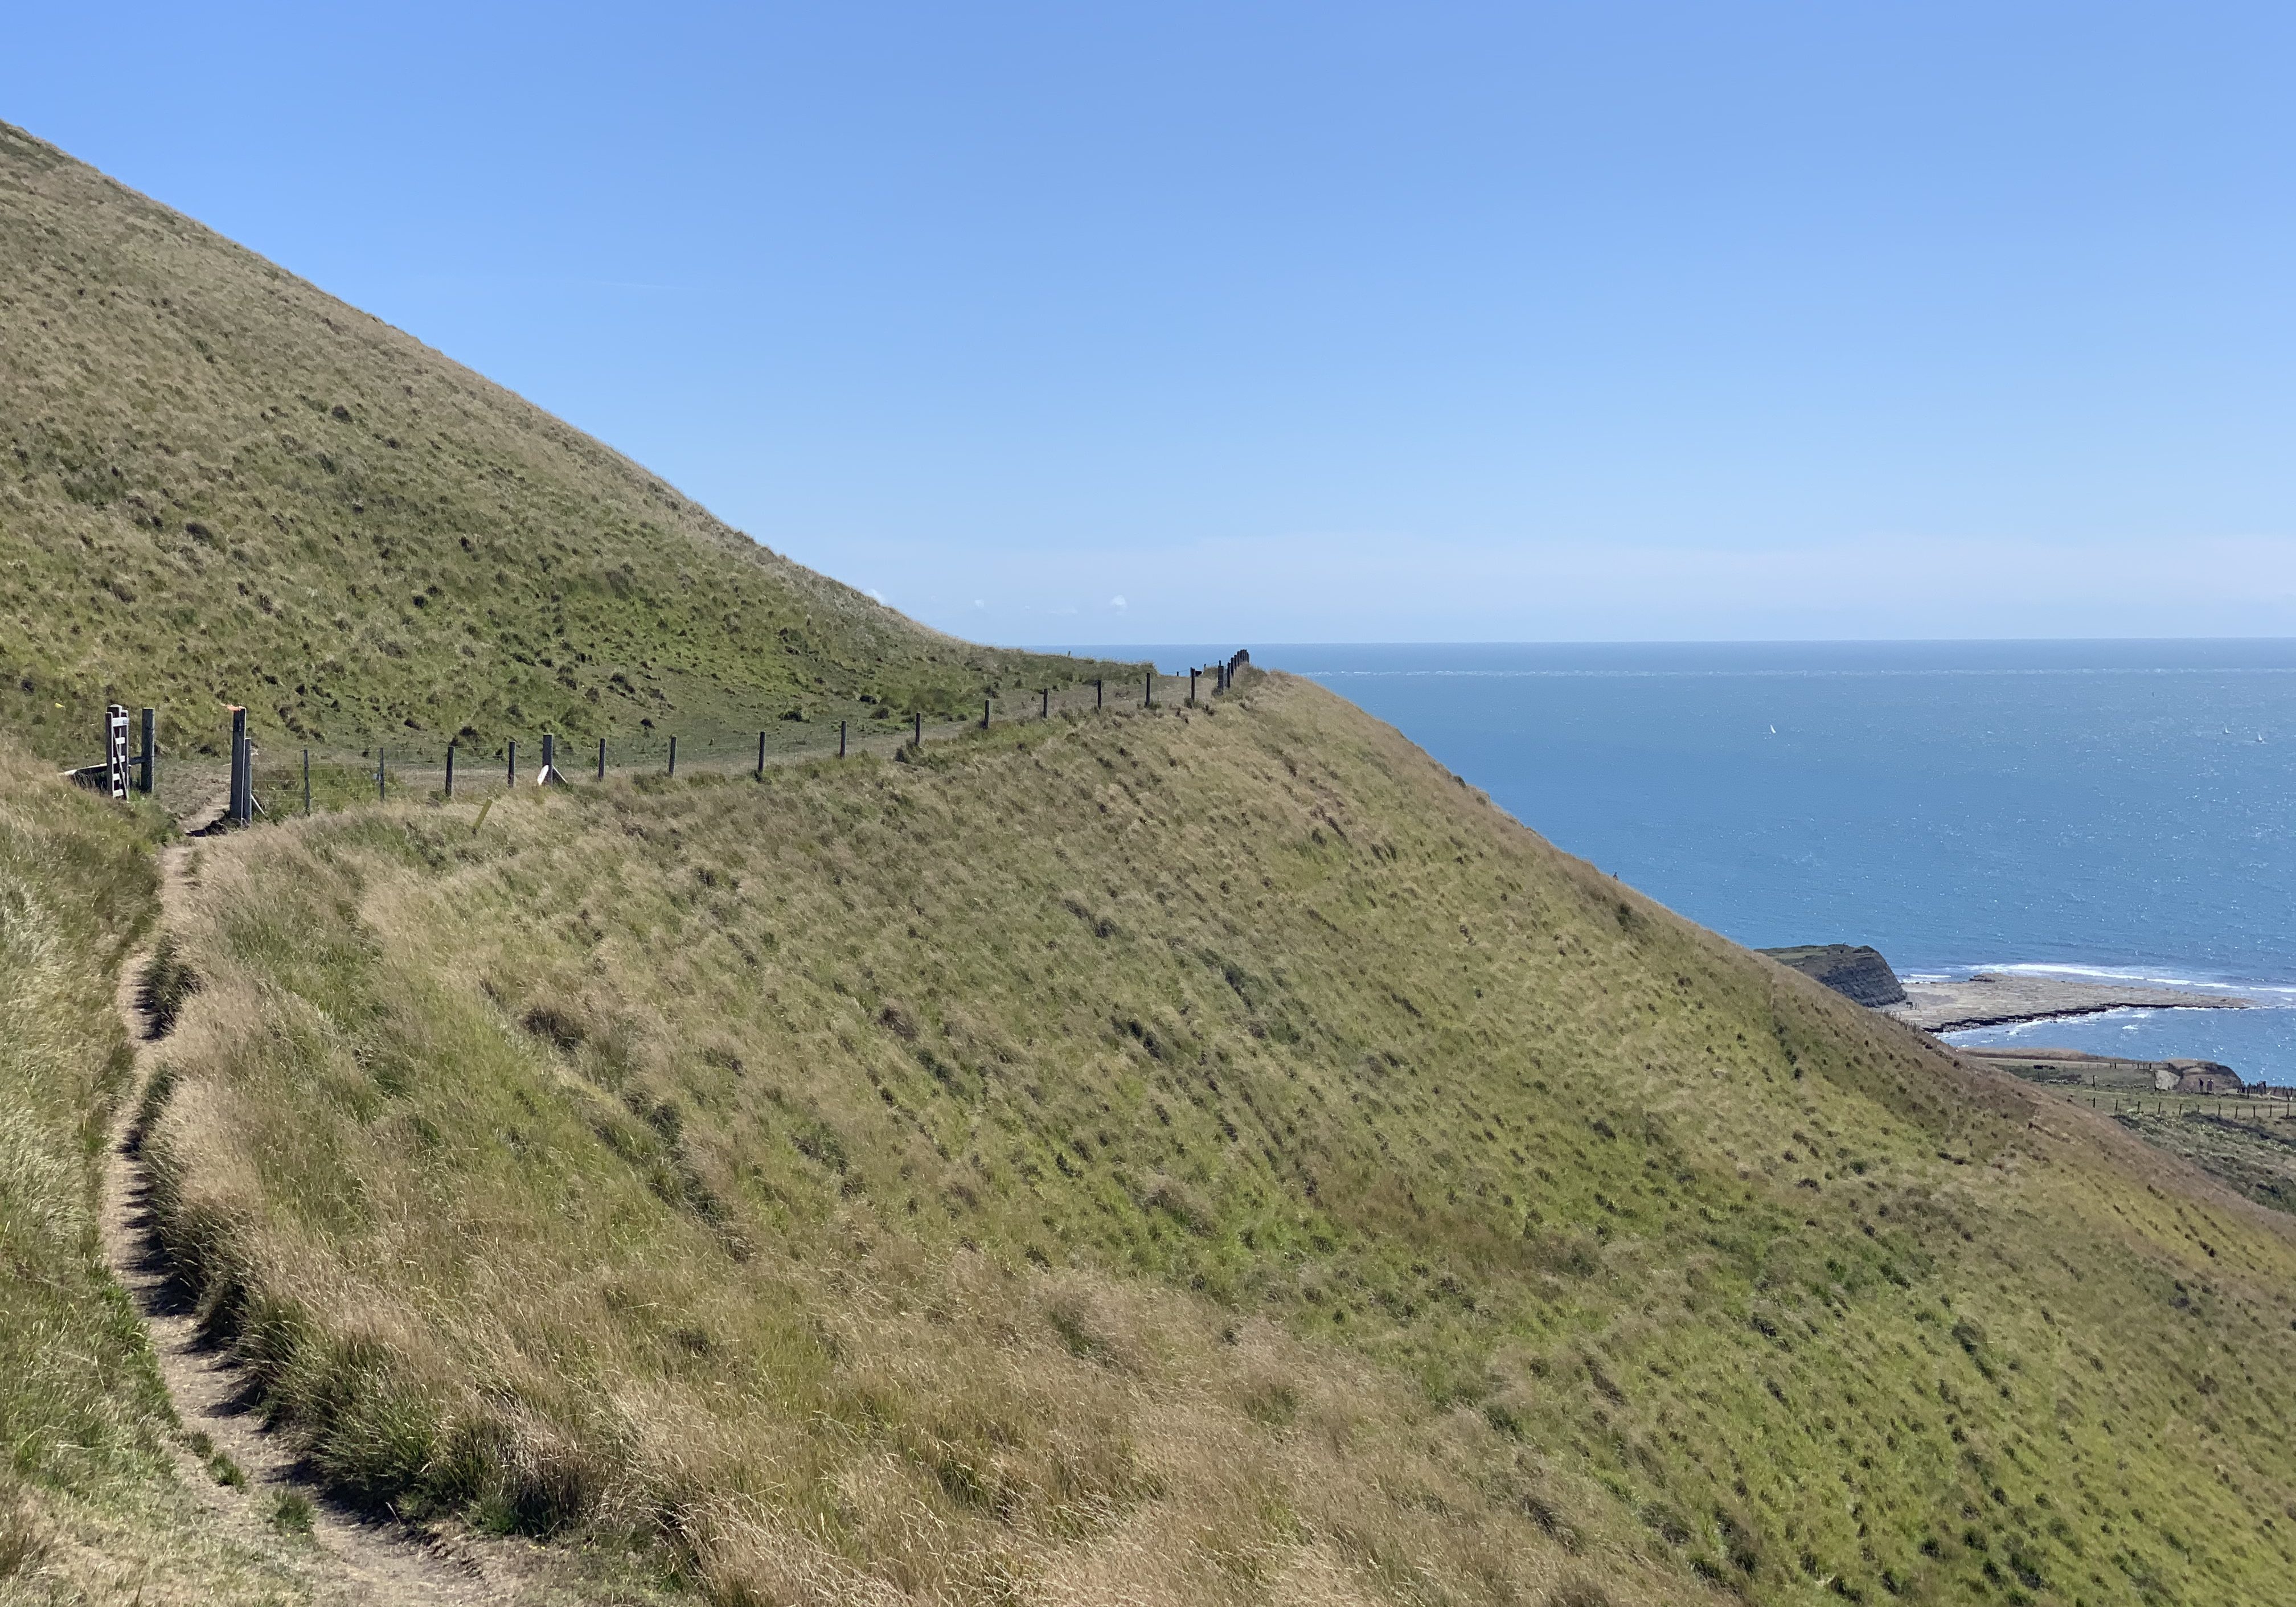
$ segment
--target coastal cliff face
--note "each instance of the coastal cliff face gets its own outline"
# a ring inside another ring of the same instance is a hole
[[[1759,951],[1857,1003],[1875,1009],[1905,1004],[1907,996],[1887,960],[1873,947],[1831,944],[1764,949]]]

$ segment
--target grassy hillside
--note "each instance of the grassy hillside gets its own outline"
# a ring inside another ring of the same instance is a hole
[[[141,1587],[148,1603],[306,1599],[307,1589],[283,1546],[267,1547],[211,1525],[165,1448],[172,1417],[139,1324],[102,1264],[95,1222],[102,1143],[127,1084],[130,1054],[112,1004],[112,979],[123,953],[152,914],[155,878],[149,850],[157,824],[56,785],[50,768],[0,750],[0,1599],[34,1601],[124,1600]]]
[[[2286,1224],[2051,1095],[1956,1065],[1907,1031],[1685,922],[1525,832],[1390,732],[1320,691],[1277,677],[1201,712],[1059,718],[889,759],[527,793],[490,810],[398,805],[260,828],[207,849],[184,951],[205,980],[175,1033],[157,1127],[172,1243],[316,1463],[345,1490],[545,1533],[570,1527],[654,1537],[720,1601],[1645,1602],[1690,1600],[2126,1603],[2267,1601],[2284,1587],[2296,1507],[2285,1380],[2296,1357],[2296,1244]]]
[[[160,707],[173,746],[212,750],[223,740],[222,705],[248,704],[259,736],[348,749],[463,734],[481,748],[549,728],[571,737],[752,730],[791,717],[832,722],[972,710],[988,688],[1034,688],[1098,671],[1066,660],[982,649],[927,630],[856,592],[763,549],[626,459],[414,340],[3,123],[0,129],[0,720],[49,754],[80,754],[107,698]]]

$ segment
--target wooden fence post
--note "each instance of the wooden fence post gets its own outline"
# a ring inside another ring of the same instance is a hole
[[[446,749],[444,797],[451,802],[453,792],[456,743],[450,742]]]
[[[512,738],[507,743],[506,775],[506,784],[514,788],[516,783],[517,763],[516,761],[517,747],[515,740]]]
[[[847,721],[840,720],[838,755],[841,758],[847,758],[848,734]]]
[[[1197,701],[1199,669],[1195,667],[1191,667],[1189,673],[1189,685],[1188,702],[1192,707]]]
[[[379,744],[377,749],[378,768],[377,777],[378,784],[378,802],[385,801],[385,788],[387,775],[387,750]]]
[[[988,729],[990,723],[990,713],[994,700],[984,699],[984,709],[980,723],[980,729],[985,730]]]
[[[230,777],[228,816],[235,824],[246,824],[251,817],[250,791],[247,772],[246,709],[242,706],[231,706],[232,726],[230,742]]]
[[[1144,707],[1152,707],[1154,673],[1152,668],[1144,679]]]
[[[1095,682],[1095,710],[1103,708],[1104,699],[1104,684],[1102,679],[1096,677]]]
[[[913,745],[921,750],[922,746],[922,712],[914,712],[913,717]]]
[[[607,743],[606,739],[602,736],[598,742],[597,770],[597,779],[602,782],[606,778]]]
[[[1049,719],[1049,687],[1040,690],[1040,717]]]
[[[767,733],[762,730],[758,734],[758,738],[756,770],[756,779],[761,782],[766,760]]]
[[[145,708],[141,710],[141,750],[139,767],[138,791],[147,796],[152,793],[155,783],[155,709]]]
[[[302,750],[303,811],[307,817],[312,814],[312,799],[310,778],[310,765],[309,750],[307,745]]]
[[[674,778],[676,760],[677,737],[672,734],[668,740],[668,747],[667,774]]]

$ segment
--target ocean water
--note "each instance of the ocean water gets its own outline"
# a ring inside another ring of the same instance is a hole
[[[1749,945],[1871,942],[1907,976],[2018,967],[2197,985],[2247,994],[2277,1006],[2262,1011],[2134,1011],[1958,1036],[2148,1056],[2202,1055],[2277,1083],[2296,1083],[2296,641],[1254,647],[1255,661],[1310,676],[1396,726],[1540,833],[1702,923]],[[1167,668],[1210,661],[1217,650],[1178,647],[1152,650]]]

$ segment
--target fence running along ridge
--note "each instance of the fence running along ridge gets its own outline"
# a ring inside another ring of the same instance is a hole
[[[1028,689],[985,699],[980,716],[951,718],[916,711],[862,721],[785,721],[756,732],[650,733],[625,737],[567,739],[543,732],[522,767],[521,738],[492,742],[387,738],[362,748],[290,746],[275,755],[250,737],[245,707],[232,705],[225,757],[230,782],[224,820],[234,824],[373,800],[497,796],[519,785],[550,784],[632,775],[694,773],[763,775],[769,765],[870,754],[890,757],[997,725],[1189,706],[1230,690],[1250,655],[1241,652],[1231,660],[1168,676],[1149,670],[1137,684],[1101,679]],[[141,748],[128,751],[127,710],[114,704],[106,712],[104,762],[68,772],[74,781],[119,797],[155,791],[160,771],[159,710],[141,710]]]

